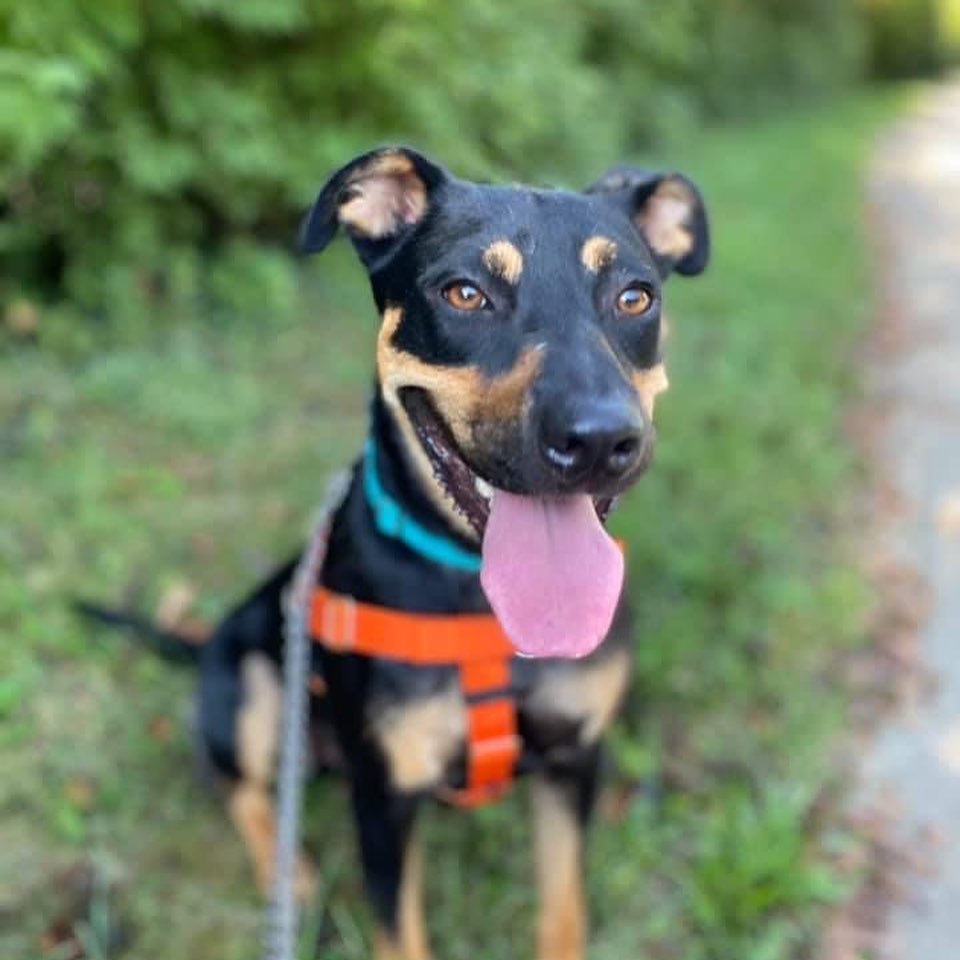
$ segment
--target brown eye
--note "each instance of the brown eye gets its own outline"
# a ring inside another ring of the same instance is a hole
[[[458,280],[449,284],[442,289],[441,294],[445,300],[458,310],[467,311],[475,311],[483,309],[489,305],[489,301],[485,294],[480,289],[469,282]]]
[[[651,306],[653,302],[653,295],[648,289],[637,284],[633,284],[622,291],[617,298],[617,309],[623,314],[631,316],[639,316],[645,313]]]

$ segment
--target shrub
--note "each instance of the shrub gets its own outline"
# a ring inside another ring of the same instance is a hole
[[[948,56],[945,36],[941,28],[945,25],[948,0],[862,0],[867,29],[869,67],[872,74],[881,78],[897,78],[932,73],[945,64]]]

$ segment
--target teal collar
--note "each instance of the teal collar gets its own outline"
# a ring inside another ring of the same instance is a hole
[[[363,490],[374,517],[376,527],[382,535],[399,540],[412,550],[428,560],[470,573],[479,573],[481,566],[481,555],[462,548],[452,538],[436,534],[426,529],[404,510],[382,487],[378,473],[375,442],[371,437],[366,444],[363,468]]]

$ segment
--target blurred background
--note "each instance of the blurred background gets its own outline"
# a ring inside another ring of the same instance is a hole
[[[578,184],[618,158],[654,144],[681,145],[706,124],[780,114],[786,107],[837,96],[864,81],[934,71],[957,51],[956,6],[939,0],[676,0],[569,0],[470,0],[453,6],[427,0],[367,0],[343,4],[306,0],[181,0],[157,6],[119,1],[32,4],[6,1],[2,22],[0,129],[2,301],[15,315],[30,311],[15,297],[68,298],[72,306],[129,325],[133,314],[147,310],[151,327],[164,319],[156,314],[214,306],[283,309],[290,294],[281,261],[267,258],[264,243],[286,252],[301,212],[326,172],[375,143],[411,140],[464,176],[526,178]],[[250,298],[244,284],[267,287]]]
[[[639,612],[635,694],[613,740],[611,778],[591,850],[592,957],[694,960],[784,960],[817,956],[825,917],[862,879],[861,840],[836,809],[844,785],[831,748],[850,711],[844,662],[871,642],[869,590],[852,545],[863,463],[847,417],[858,394],[856,358],[874,308],[863,175],[878,134],[912,103],[918,84],[960,60],[960,4],[951,0],[362,0],[170,0],[166,4],[0,0],[0,955],[51,960],[129,956],[207,960],[256,957],[259,910],[238,840],[194,774],[190,735],[192,677],[74,621],[63,600],[72,594],[214,618],[279,558],[296,550],[328,474],[354,456],[362,439],[376,325],[362,273],[343,244],[305,265],[291,254],[298,220],[328,173],[358,153],[387,142],[408,142],[463,176],[581,187],[622,161],[683,171],[703,188],[714,227],[716,257],[706,278],[669,284],[671,390],[659,407],[658,463],[615,518],[630,547],[631,586]],[[428,818],[430,923],[440,957],[526,957],[533,915],[523,789],[506,803],[470,816],[433,811]],[[309,924],[327,960],[367,957],[369,932],[339,783],[312,786],[307,837],[321,865],[324,891]]]

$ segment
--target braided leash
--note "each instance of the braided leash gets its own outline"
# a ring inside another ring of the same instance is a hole
[[[350,473],[340,472],[330,480],[313,535],[296,570],[284,603],[283,718],[278,780],[276,861],[273,886],[264,939],[264,960],[295,960],[299,925],[299,911],[295,893],[295,870],[300,841],[300,829],[309,699],[307,686],[310,667],[309,604],[326,556],[333,516],[344,500],[349,486]]]

